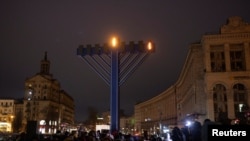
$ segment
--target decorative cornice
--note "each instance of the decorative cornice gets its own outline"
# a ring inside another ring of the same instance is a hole
[[[239,40],[239,39],[243,41],[244,40],[250,40],[250,32],[248,33],[242,33],[230,34],[226,34],[210,35],[204,35],[202,40],[205,41],[210,41],[208,42],[212,41],[216,41],[229,40]]]

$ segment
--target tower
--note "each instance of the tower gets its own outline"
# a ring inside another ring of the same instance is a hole
[[[49,74],[50,68],[50,62],[47,58],[47,52],[46,50],[44,57],[43,61],[42,59],[41,61],[40,74],[45,75],[49,75],[50,73]]]

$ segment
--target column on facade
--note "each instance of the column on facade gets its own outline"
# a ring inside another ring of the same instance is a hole
[[[248,60],[250,60],[250,42],[245,42],[244,45],[245,55],[246,59],[245,57],[246,60],[245,64],[246,62],[246,70],[247,72],[250,71],[250,61],[246,61]],[[250,104],[250,93],[249,88],[247,92],[246,90],[247,94],[247,99],[249,106]]]
[[[225,61],[226,67],[226,72],[227,72],[231,71],[230,64],[230,51],[229,44],[225,44],[224,47],[225,59],[226,63]]]
[[[214,114],[214,108],[213,95],[213,91],[211,91],[209,90],[207,94],[207,118],[212,119],[210,120],[214,120],[215,119]]]
[[[227,100],[228,110],[227,108],[228,112],[228,118],[230,119],[234,119],[235,118],[234,107],[234,103],[233,90],[230,88],[231,89],[227,90]]]
[[[245,42],[244,45],[245,54],[245,58],[246,60],[250,60],[250,54],[249,56],[250,52],[250,43],[249,42]],[[250,71],[250,61],[246,61],[245,64],[246,62],[246,71]]]
[[[211,65],[210,58],[210,46],[207,44],[204,45],[205,53],[205,57],[204,62],[205,60],[204,64],[205,63],[206,72],[211,72],[211,67],[210,63]]]

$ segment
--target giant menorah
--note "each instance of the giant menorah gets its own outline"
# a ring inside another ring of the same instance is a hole
[[[111,133],[115,131],[119,131],[119,115],[120,105],[119,103],[120,87],[127,79],[149,55],[155,51],[154,43],[150,42],[144,43],[143,41],[139,41],[136,43],[130,40],[129,44],[125,44],[125,42],[121,42],[114,38],[110,44],[106,43],[102,45],[96,44],[93,46],[89,44],[85,45],[80,45],[77,49],[77,55],[81,57],[100,77],[104,80],[106,84],[110,86],[111,93],[110,94],[110,108],[111,122],[110,129]]]

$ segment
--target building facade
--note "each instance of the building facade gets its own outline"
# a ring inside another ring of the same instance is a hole
[[[14,102],[16,102],[12,99],[0,99],[0,132],[12,132],[13,130],[13,121],[15,117],[15,113]]]
[[[177,110],[175,104],[176,106],[176,91],[174,87],[171,87],[166,90],[160,94],[146,101],[139,103],[135,105],[134,113],[135,125],[134,130],[138,133],[142,133],[146,131],[150,134],[160,134],[162,129],[163,129],[165,124],[169,126],[178,124],[177,123]]]
[[[57,80],[53,78],[52,74],[49,73],[50,67],[50,62],[47,58],[47,52],[45,52],[44,58],[41,62],[40,72],[33,76],[25,80],[25,92],[23,102],[23,123],[24,127],[29,126],[29,123],[35,123],[37,127],[37,132],[42,133],[55,133],[59,130],[67,130],[67,127],[74,123],[74,111],[75,107],[73,98],[63,90],[61,88],[60,84]]]
[[[119,132],[123,133],[121,134],[126,134],[126,135],[130,134],[133,135],[137,133],[138,132],[134,129],[135,125],[134,127],[135,124],[134,115],[129,116],[124,114],[122,110],[120,111],[119,120],[119,126],[120,130]],[[96,125],[103,125],[108,126],[108,130],[110,130],[111,120],[110,111],[104,111],[106,112],[102,112],[100,116],[99,116],[97,120]]]
[[[131,116],[124,116],[120,117],[120,132],[127,135],[129,134],[133,135],[137,133],[137,132],[134,128],[134,117],[133,115]]]
[[[250,28],[250,24],[245,22],[240,16],[229,17],[227,23],[220,28],[220,32],[216,34],[209,34],[203,35],[200,42],[190,44],[185,63],[177,81],[165,91],[151,99],[135,105],[135,128],[142,132],[147,131],[151,133],[162,132],[165,126],[183,126],[187,120],[199,120],[202,124],[204,119],[208,118],[214,121],[232,124],[233,119],[240,119],[240,121],[247,123],[248,121],[246,114],[249,114],[250,98]]]
[[[13,128],[13,132],[16,133],[21,133],[19,132],[25,131],[25,127],[22,125],[23,113],[23,107],[24,109],[23,104],[23,99],[15,99],[14,108],[15,113],[14,114]]]

